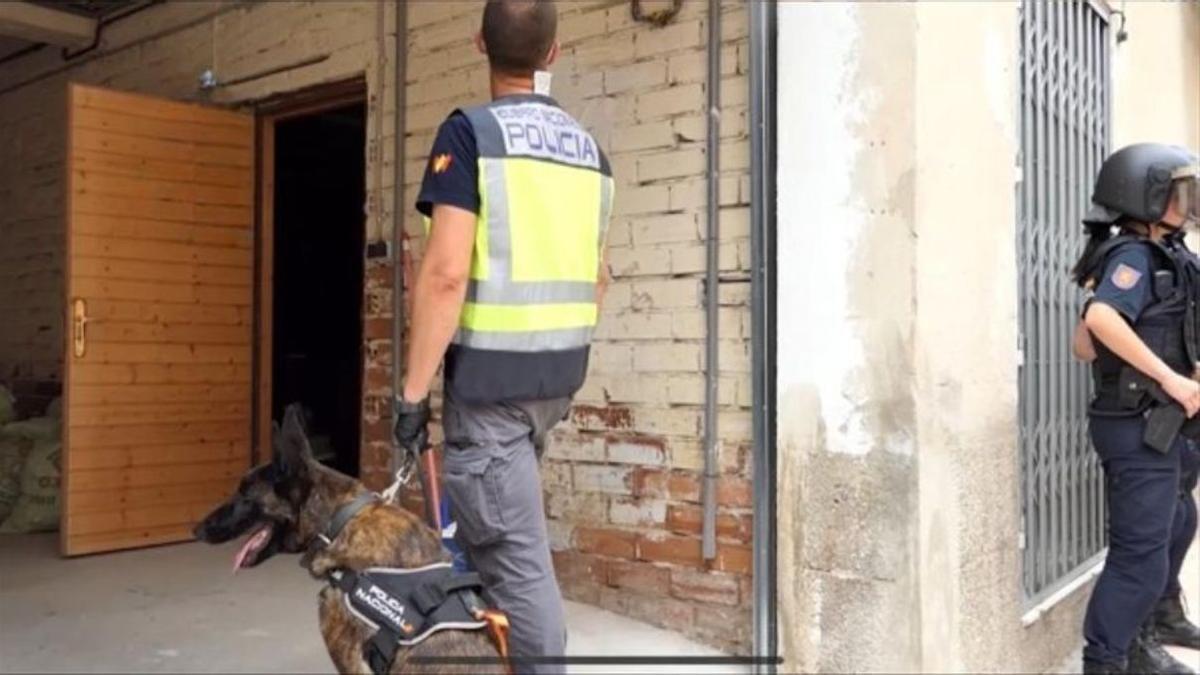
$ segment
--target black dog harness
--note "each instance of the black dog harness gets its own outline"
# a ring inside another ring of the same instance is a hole
[[[346,608],[360,621],[376,631],[363,645],[364,657],[375,675],[387,674],[399,648],[417,645],[434,633],[444,630],[478,630],[491,627],[491,617],[479,594],[483,586],[477,574],[455,574],[451,563],[445,562],[414,569],[394,568],[334,569],[327,576],[330,585],[342,591]],[[374,493],[367,492],[337,510],[326,529],[314,542],[316,549],[330,546],[347,524],[364,508],[378,499]]]

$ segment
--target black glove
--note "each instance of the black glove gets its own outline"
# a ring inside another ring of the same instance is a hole
[[[417,403],[409,403],[401,398],[396,399],[395,420],[393,431],[394,438],[398,445],[415,454],[430,449],[428,426],[431,417],[431,413],[428,397]]]

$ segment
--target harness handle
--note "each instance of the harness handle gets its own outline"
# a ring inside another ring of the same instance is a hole
[[[476,618],[486,623],[489,636],[493,640],[502,659],[506,660],[509,658],[508,637],[510,626],[507,615],[497,610],[481,609],[476,612]],[[511,671],[511,664],[508,664],[506,670]]]
[[[481,590],[483,585],[478,573],[471,573],[446,578],[438,582],[425,584],[414,590],[410,597],[422,614],[428,614],[446,602],[450,595],[462,590]]]

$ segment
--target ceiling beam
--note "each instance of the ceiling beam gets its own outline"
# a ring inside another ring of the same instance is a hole
[[[0,2],[0,35],[21,39],[37,43],[45,43],[66,47],[79,47],[91,44],[96,30],[97,20],[71,13],[25,2]]]

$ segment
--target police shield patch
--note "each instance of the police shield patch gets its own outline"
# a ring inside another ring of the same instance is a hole
[[[1131,267],[1121,262],[1114,271],[1111,277],[1111,281],[1118,289],[1125,290],[1132,289],[1140,280],[1142,273]]]

